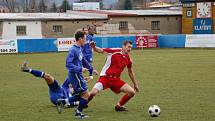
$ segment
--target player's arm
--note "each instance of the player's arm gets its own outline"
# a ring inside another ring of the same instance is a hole
[[[95,42],[91,42],[90,44],[91,48],[93,48],[94,51],[100,53],[107,54],[105,55],[112,54],[113,53],[122,51],[122,49],[120,48],[114,48],[116,49],[110,48],[101,48],[97,47]]]
[[[92,64],[91,64],[87,61],[85,57],[83,57],[82,62],[82,63],[84,66],[85,67],[90,71],[93,71],[93,67]]]
[[[95,52],[100,53],[104,53],[104,50],[101,48],[97,47],[95,42],[93,41],[91,41],[90,44],[90,46]]]
[[[93,50],[98,53],[104,53],[104,50],[103,49],[98,47],[94,47]]]
[[[66,61],[66,65],[67,69],[71,72],[80,73],[83,71],[81,70],[85,71],[87,69],[82,69],[82,67],[76,66],[73,62],[75,58],[75,51],[71,50],[68,55]]]
[[[129,67],[128,70],[128,74],[134,86],[135,91],[137,91],[138,93],[139,89],[139,88],[137,80],[135,78],[133,71],[131,67]]]

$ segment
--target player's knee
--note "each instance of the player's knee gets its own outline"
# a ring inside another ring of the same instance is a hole
[[[96,89],[94,89],[90,92],[90,96],[95,96],[99,91]]]
[[[131,97],[133,97],[135,95],[135,91],[132,89],[128,91],[128,95]]]
[[[81,94],[82,99],[83,98],[86,99],[88,99],[90,95],[88,91],[84,92]]]

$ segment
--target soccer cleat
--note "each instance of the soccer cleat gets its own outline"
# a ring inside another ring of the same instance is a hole
[[[66,100],[62,99],[58,99],[57,101],[57,105],[56,105],[58,113],[61,114],[63,106],[63,102]]]
[[[115,111],[121,112],[125,111],[129,111],[125,108],[127,107],[116,105],[115,107]]]
[[[29,69],[27,61],[24,61],[21,67],[21,71],[24,72],[29,72],[30,68]]]
[[[89,117],[87,116],[81,112],[77,110],[75,112],[75,117],[79,119],[84,119]]]

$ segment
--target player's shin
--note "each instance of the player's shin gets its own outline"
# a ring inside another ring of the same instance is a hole
[[[78,109],[78,111],[82,112],[84,108],[88,103],[88,100],[84,99],[85,98],[80,98],[80,100],[79,105],[77,109]]]
[[[121,99],[117,105],[120,106],[122,106],[130,100],[133,96],[129,96],[128,94],[125,94]]]
[[[94,98],[95,94],[90,94],[90,95],[88,99],[88,103]]]

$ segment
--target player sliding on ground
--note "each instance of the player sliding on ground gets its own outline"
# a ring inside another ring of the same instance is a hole
[[[26,61],[22,64],[21,69],[22,70],[20,71],[29,73],[37,77],[43,78],[46,82],[49,88],[49,96],[50,100],[53,104],[57,106],[58,105],[62,106],[61,104],[69,106],[77,106],[79,102],[73,101],[68,100],[69,97],[72,97],[72,88],[70,86],[70,82],[67,78],[61,86],[59,84],[57,80],[55,80],[53,76],[47,73],[37,70],[32,69],[29,67],[28,66]],[[58,100],[60,99],[67,99],[64,103],[57,103],[59,102]],[[58,108],[58,112],[61,112],[61,108]]]
[[[138,92],[139,90],[138,84],[134,76],[132,69],[132,62],[129,56],[129,54],[132,48],[132,42],[130,41],[126,41],[123,43],[123,47],[120,49],[109,49],[111,48],[104,49],[96,47],[94,42],[91,43],[91,47],[93,48],[95,52],[106,54],[107,56],[106,62],[100,74],[100,78],[94,86],[90,93],[90,97],[89,97],[88,101],[92,100],[95,95],[101,91],[105,89],[109,88],[118,95],[120,92],[124,92],[125,94],[115,107],[115,111],[127,111],[127,110],[123,105],[132,98],[135,94],[135,92]],[[127,83],[121,80],[120,77],[120,76],[123,71],[126,66],[128,69],[128,73],[130,78],[133,83],[133,88]]]

